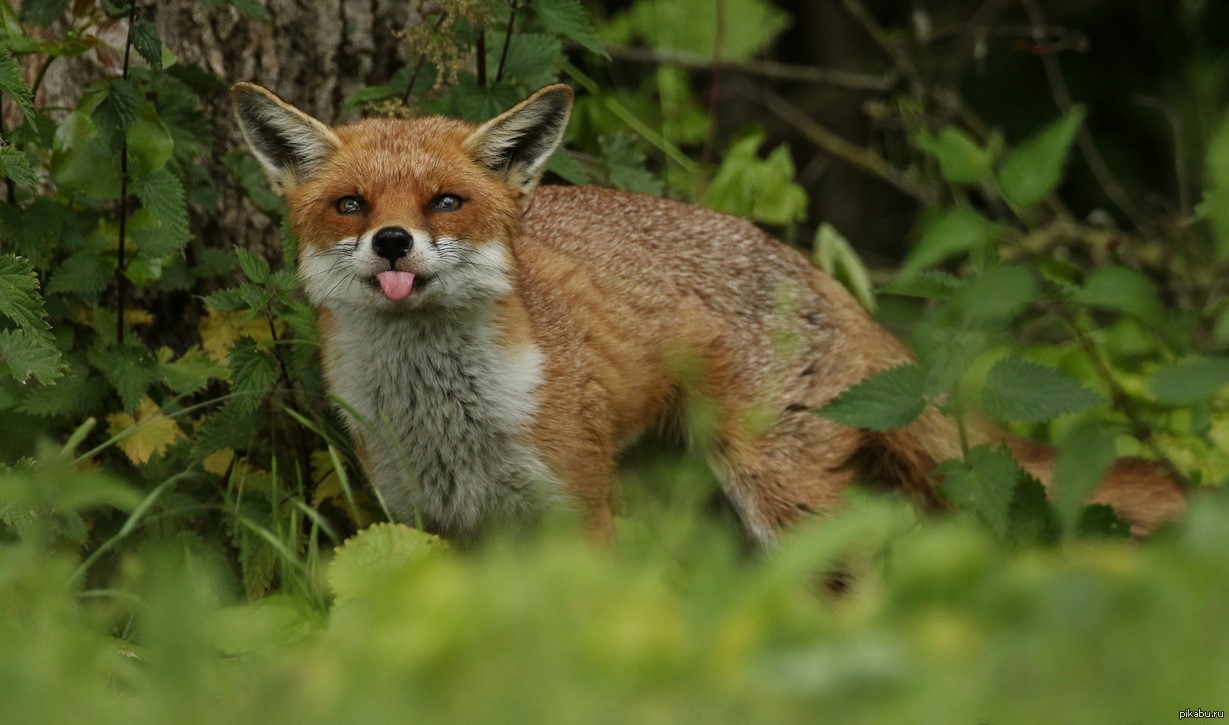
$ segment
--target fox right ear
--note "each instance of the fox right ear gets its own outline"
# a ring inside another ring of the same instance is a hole
[[[241,82],[234,85],[230,91],[232,105],[243,134],[250,148],[263,167],[274,187],[280,193],[304,181],[339,144],[337,137],[326,125],[288,104],[266,89],[254,84]]]

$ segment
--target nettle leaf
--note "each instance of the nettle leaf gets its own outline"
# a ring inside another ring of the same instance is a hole
[[[269,263],[263,257],[243,248],[235,248],[235,252],[241,268],[248,279],[253,283],[262,284],[269,281],[272,273]]]
[[[765,49],[791,22],[789,15],[765,0],[724,0],[719,6],[710,0],[640,0],[607,24],[604,32],[619,43],[635,38],[646,41],[649,46],[687,51],[711,58],[718,49],[722,58],[733,60],[749,60]]]
[[[1221,357],[1195,357],[1179,361],[1162,367],[1156,371],[1149,384],[1150,389],[1159,402],[1173,406],[1183,406],[1205,401],[1215,396],[1229,381],[1229,359]]]
[[[1117,453],[1113,437],[1097,420],[1084,420],[1068,431],[1059,447],[1054,472],[1053,494],[1054,506],[1065,531],[1070,532],[1077,530],[1085,503],[1115,461]]]
[[[531,6],[544,27],[550,32],[577,43],[586,49],[600,56],[607,57],[601,46],[599,37],[591,16],[579,0],[534,0]]]
[[[1029,269],[1023,267],[1010,265],[997,265],[986,269],[981,273],[966,280],[953,297],[953,303],[969,321],[979,322],[1013,316],[1028,304],[1037,301],[1041,289]]]
[[[1154,283],[1139,271],[1124,266],[1109,266],[1098,269],[1089,276],[1084,285],[1074,296],[1078,302],[1096,307],[1127,312],[1154,326],[1161,326],[1165,323],[1166,313]]]
[[[37,186],[37,178],[34,171],[24,153],[10,146],[0,147],[0,174],[23,186],[32,187]]]
[[[1001,537],[1007,534],[1010,521],[1010,512],[1017,484],[1026,476],[1010,453],[1003,449],[983,445],[971,449],[964,461],[953,460],[945,462],[936,468],[935,473],[942,478],[940,489],[951,503],[973,510]]]
[[[135,20],[130,29],[130,37],[132,46],[153,69],[162,69],[162,44],[157,30],[154,24],[143,18]]]
[[[46,27],[62,17],[72,0],[41,0],[37,2],[30,2],[22,3],[21,18],[27,22]]]
[[[266,177],[258,161],[247,151],[239,149],[228,153],[223,159],[223,163],[239,183],[248,199],[261,211],[271,216],[280,217],[285,214],[285,207],[281,197],[271,191]]]
[[[81,249],[70,255],[51,276],[47,286],[48,292],[59,294],[94,295],[103,291],[111,281],[114,275],[114,265],[96,249]]]
[[[646,157],[628,134],[606,134],[599,138],[599,144],[606,169],[608,182],[616,188],[627,191],[657,195],[663,191],[662,183],[645,167]]]
[[[926,373],[916,365],[903,365],[875,373],[847,389],[834,399],[815,412],[819,415],[838,424],[876,431],[885,431],[906,425],[922,413],[926,404],[924,390]]]
[[[451,98],[454,113],[464,120],[480,123],[495,117],[521,100],[521,92],[512,84],[499,83],[479,86],[476,77],[468,73],[463,73],[449,94]]]
[[[158,355],[158,373],[161,381],[177,394],[191,394],[204,389],[211,381],[222,377],[227,371],[213,361],[201,348],[194,346],[177,359],[173,360],[170,348],[160,348]]]
[[[0,92],[12,100],[20,109],[28,123],[35,123],[33,100],[30,88],[26,81],[20,65],[9,50],[0,48]]]
[[[16,380],[24,382],[32,378],[43,384],[49,384],[61,375],[62,357],[49,334],[40,334],[21,329],[0,331],[0,360],[8,366],[10,373]]]
[[[899,275],[895,277],[878,290],[879,294],[889,294],[928,299],[936,299],[943,300],[950,299],[957,290],[962,286],[963,282],[960,278],[947,272],[936,270],[926,270],[919,273],[905,276]]]
[[[166,168],[162,168],[146,176],[138,191],[143,207],[157,223],[156,229],[144,232],[137,239],[143,253],[153,257],[162,257],[181,251],[192,236],[189,229],[185,195],[182,185],[177,177]]]
[[[47,326],[43,319],[45,315],[42,298],[39,292],[38,280],[32,264],[26,259],[10,254],[2,254],[0,258],[0,314],[12,320],[22,329],[28,331],[44,331]]]
[[[812,259],[815,264],[842,283],[851,294],[867,309],[873,311],[875,307],[875,299],[868,271],[852,246],[831,224],[823,223],[817,231],[814,241]]]
[[[796,183],[794,166],[786,145],[778,146],[764,159],[758,158],[758,150],[764,139],[763,134],[754,134],[735,143],[726,155],[703,198],[703,203],[711,208],[771,224],[782,225],[800,221],[806,217],[807,199],[805,191]]]
[[[202,455],[227,448],[238,450],[247,450],[260,429],[258,416],[255,407],[249,407],[235,399],[229,399],[219,409],[207,417],[204,423],[194,436],[196,453]]]
[[[1021,359],[1008,357],[997,362],[987,375],[987,388],[983,397],[983,403],[989,413],[1003,420],[1042,422],[1063,415],[1079,412],[1104,402],[1100,396],[1056,369]]]
[[[558,38],[549,35],[529,33],[520,33],[512,36],[503,68],[504,73],[503,80],[516,81],[529,88],[536,89],[554,82],[564,58],[562,45]],[[500,53],[489,53],[487,59],[489,77],[494,78],[500,64]]]
[[[37,268],[44,268],[50,265],[61,240],[65,221],[72,216],[65,206],[46,197],[39,197],[24,207],[14,207],[0,201],[0,236],[4,241],[4,249],[26,258]]]
[[[270,301],[269,293],[252,283],[244,283],[238,287],[215,291],[204,298],[207,306],[213,309],[226,311],[237,310],[260,310]]]
[[[961,129],[948,125],[939,131],[938,136],[923,132],[916,141],[918,147],[935,158],[940,163],[940,172],[945,180],[956,184],[974,185],[989,177],[992,172],[992,156]]]
[[[954,208],[945,211],[927,224],[918,242],[910,252],[901,270],[901,275],[911,275],[956,255],[979,251],[994,243],[1001,231],[1001,227],[970,208]]]
[[[338,601],[358,597],[372,590],[373,583],[386,582],[424,561],[430,560],[447,550],[447,544],[438,537],[402,524],[378,523],[364,529],[345,541],[335,552],[326,574],[328,583]]]
[[[149,461],[152,456],[163,454],[172,443],[184,436],[183,432],[174,419],[164,415],[156,403],[147,397],[140,400],[135,416],[122,412],[113,413],[107,417],[109,434],[113,435],[128,432],[117,444],[133,464],[140,465]]]
[[[120,78],[111,80],[106,89],[106,95],[94,110],[91,119],[111,150],[118,151],[129,130],[137,118],[141,103],[141,95],[134,82]]]
[[[276,359],[268,352],[260,349],[256,341],[250,337],[244,336],[236,340],[229,350],[229,366],[232,392],[237,396],[234,400],[235,405],[247,410],[254,410],[259,407],[265,394],[273,385],[277,378],[278,370]]]
[[[95,411],[103,401],[106,387],[96,378],[91,376],[87,368],[80,364],[70,364],[64,375],[53,385],[31,388],[18,404],[18,411],[31,415],[53,418],[75,417],[79,418]]]
[[[1000,189],[1007,200],[1016,206],[1025,209],[1035,206],[1056,189],[1061,181],[1071,146],[1085,117],[1085,110],[1081,107],[1075,107],[1066,115],[1007,153],[999,170],[998,178]]]
[[[90,363],[101,372],[121,398],[124,411],[131,411],[137,407],[149,386],[158,378],[154,361],[145,347],[134,343],[126,343],[99,350],[92,350],[89,355]]]

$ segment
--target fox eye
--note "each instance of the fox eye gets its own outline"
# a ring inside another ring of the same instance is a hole
[[[363,211],[365,205],[362,199],[356,196],[344,196],[336,201],[335,208],[338,213],[344,215],[352,215]]]
[[[445,211],[454,211],[458,209],[462,206],[462,199],[458,196],[454,194],[442,194],[436,198],[433,205],[436,210]]]

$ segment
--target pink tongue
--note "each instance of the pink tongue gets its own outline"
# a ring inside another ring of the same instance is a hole
[[[415,277],[413,273],[390,270],[377,274],[377,279],[384,294],[390,300],[402,300],[411,293]]]

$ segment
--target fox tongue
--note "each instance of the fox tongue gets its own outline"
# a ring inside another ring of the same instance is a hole
[[[389,270],[375,275],[386,298],[396,301],[404,299],[411,293],[415,277],[413,273]]]

